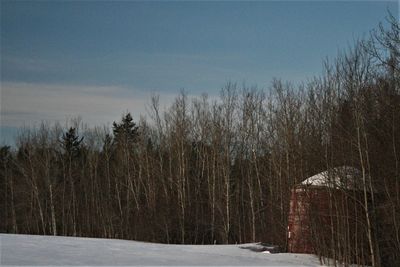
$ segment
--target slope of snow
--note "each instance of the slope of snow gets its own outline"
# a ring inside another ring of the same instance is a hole
[[[148,266],[320,266],[318,259],[314,255],[281,253],[276,254],[258,253],[240,247],[244,245],[169,245],[122,240],[64,237],[0,234],[0,266],[30,265],[35,266]]]

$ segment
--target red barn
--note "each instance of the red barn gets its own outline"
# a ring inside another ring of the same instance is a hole
[[[362,195],[360,179],[361,175],[357,169],[351,167],[343,166],[328,170],[310,177],[294,187],[291,191],[290,208],[288,222],[288,251],[294,253],[321,253],[318,249],[329,247],[342,241],[342,236],[337,235],[345,229],[346,234],[345,238],[347,243],[352,238],[352,234],[356,235],[359,241],[359,236],[365,236],[361,230],[348,234],[348,229],[357,229],[356,225],[358,218],[363,218],[363,209],[361,208],[359,199]],[[352,216],[357,219],[351,221]],[[321,254],[331,254],[329,252]]]

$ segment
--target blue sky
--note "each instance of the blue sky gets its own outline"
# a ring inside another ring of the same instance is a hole
[[[105,124],[119,119],[122,113],[128,110],[137,118],[144,113],[151,94],[159,94],[164,105],[168,105],[182,87],[191,95],[199,95],[204,92],[212,96],[217,94],[227,81],[243,82],[267,89],[273,77],[296,82],[320,74],[324,57],[333,58],[340,49],[346,48],[378,25],[387,15],[387,10],[398,16],[398,3],[394,1],[330,1],[192,2],[98,1],[1,1],[1,134],[0,142],[10,142],[12,134],[22,125],[31,125],[42,120],[50,122],[61,121],[79,115],[90,125]]]

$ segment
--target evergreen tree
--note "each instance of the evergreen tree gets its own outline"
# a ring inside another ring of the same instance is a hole
[[[76,133],[76,128],[70,127],[68,131],[63,134],[62,139],[61,141],[60,141],[65,153],[68,157],[73,157],[71,158],[78,156],[80,152],[82,142],[84,137],[79,138],[79,137]]]
[[[114,140],[117,146],[129,146],[137,142],[138,136],[139,135],[138,131],[138,127],[134,121],[130,113],[127,113],[127,114],[123,116],[121,121],[120,123],[114,122],[113,125],[113,131],[115,139]]]

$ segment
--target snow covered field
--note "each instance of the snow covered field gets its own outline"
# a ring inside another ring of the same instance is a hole
[[[320,266],[318,259],[312,255],[283,253],[273,254],[255,252],[248,249],[242,249],[243,245],[169,245],[122,240],[62,237],[4,234],[0,234],[0,266],[30,265],[35,266],[109,266]]]

